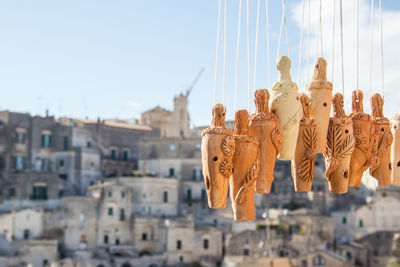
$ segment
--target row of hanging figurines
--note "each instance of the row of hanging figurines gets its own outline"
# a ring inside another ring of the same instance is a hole
[[[339,194],[347,193],[348,187],[359,187],[364,172],[368,169],[370,174],[378,180],[378,186],[400,185],[400,167],[393,171],[392,166],[400,166],[400,115],[396,114],[391,121],[383,116],[383,100],[380,94],[376,94],[371,97],[372,118],[363,111],[363,93],[359,90],[355,90],[352,95],[352,114],[345,115],[343,96],[340,92],[332,96],[332,83],[327,81],[326,74],[327,61],[323,58],[318,58],[312,80],[307,86],[309,94],[298,93],[298,87],[292,80],[290,74],[291,63],[289,57],[283,56],[276,62],[280,80],[272,86],[271,108],[267,105],[270,97],[268,90],[262,89],[255,91],[254,96],[256,111],[249,116],[247,110],[239,110],[235,112],[235,132],[225,127],[226,108],[221,104],[213,106],[211,126],[202,132],[202,157],[203,173],[210,208],[225,208],[229,186],[234,218],[237,222],[255,219],[254,193],[269,193],[274,179],[273,174],[276,159],[291,160],[295,192],[309,192],[312,187],[316,154],[323,153],[326,163],[326,174],[331,192]],[[333,117],[329,116],[333,105]],[[393,146],[393,134],[395,138]]]

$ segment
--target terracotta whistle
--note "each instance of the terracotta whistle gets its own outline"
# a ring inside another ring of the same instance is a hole
[[[254,184],[258,174],[258,168],[259,166],[258,161],[259,154],[258,143],[255,137],[249,135],[249,123],[248,112],[245,110],[240,110],[235,113],[235,129],[234,134],[235,146],[235,150],[233,158],[233,163],[234,169],[230,183],[230,195],[235,221],[241,221],[252,220],[255,218],[254,195]]]
[[[352,119],[345,115],[343,97],[340,93],[336,93],[332,99],[333,109],[333,113],[334,117],[329,118],[329,124],[327,138],[327,147],[325,155],[326,165],[326,174],[329,184],[329,190],[334,193],[342,194],[347,192],[348,188],[350,164],[351,156],[353,152],[355,144],[355,141],[353,133]]]
[[[394,139],[391,149],[392,169],[393,167],[392,174],[392,184],[396,186],[400,186],[400,127],[400,115],[399,113],[395,113],[391,121],[392,128],[391,128]]]
[[[279,128],[282,135],[282,145],[280,153],[278,157],[281,160],[292,160],[294,157],[301,116],[301,106],[298,94],[298,86],[292,80],[290,74],[291,61],[288,57],[282,56],[277,63],[277,68],[280,80],[273,85],[271,99],[271,112],[277,115]]]
[[[310,99],[303,92],[300,96],[300,100],[302,107],[303,112],[303,116],[300,122],[300,127],[297,142],[294,161],[292,159],[292,175],[294,179],[295,191],[298,192],[307,192],[311,191],[312,183],[314,175],[314,166],[316,155],[316,149],[318,137],[317,136],[317,126],[315,120],[310,118]]]
[[[317,129],[317,138],[316,153],[325,153],[326,148],[327,136],[329,121],[331,110],[332,90],[333,86],[331,82],[327,81],[326,72],[327,62],[324,58],[320,57],[317,61],[315,65],[314,74],[312,80],[308,85],[309,96],[311,100],[310,117],[315,120]]]
[[[378,186],[383,187],[391,185],[392,183],[391,179],[392,175],[391,150],[391,146],[393,142],[393,136],[390,128],[390,121],[384,117],[383,112],[383,106],[384,102],[380,94],[374,94],[371,98],[372,120],[372,125],[374,138],[374,142],[372,152],[372,165],[369,171],[371,176],[372,176],[378,180]]]
[[[355,90],[352,94],[352,113],[350,114],[353,124],[353,131],[355,139],[355,147],[351,157],[350,169],[349,182],[349,187],[360,187],[361,182],[363,174],[371,165],[371,153],[373,142],[371,139],[371,118],[369,114],[364,113],[363,104],[363,100],[364,96],[361,90]]]
[[[218,209],[225,208],[227,199],[229,182],[232,172],[232,163],[235,146],[232,130],[225,128],[225,120],[226,108],[221,104],[216,104],[213,108],[212,113],[213,119],[210,127],[202,131],[202,143],[201,147],[202,157],[203,174],[206,186],[209,207]]]
[[[255,136],[259,144],[260,158],[260,164],[258,174],[255,183],[255,193],[270,193],[271,186],[274,179],[273,175],[275,162],[280,150],[282,141],[280,131],[279,131],[277,118],[275,114],[270,113],[268,105],[269,93],[267,89],[262,89],[255,91],[254,96],[256,109],[256,113],[250,116],[250,135]]]

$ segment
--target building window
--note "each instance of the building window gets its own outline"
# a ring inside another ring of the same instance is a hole
[[[164,191],[163,194],[163,201],[164,203],[168,203],[168,191]]]
[[[63,139],[63,150],[66,151],[68,150],[69,146],[69,140],[68,136],[65,136]]]
[[[313,265],[316,266],[324,266],[326,265],[326,261],[325,258],[320,255],[318,255],[314,257],[313,260]]]
[[[115,245],[119,245],[120,244],[120,240],[117,238],[115,241]]]
[[[201,169],[193,169],[193,173],[192,180],[199,181],[203,179],[202,174],[202,173]]]
[[[108,197],[111,198],[112,196],[112,191],[108,191]]]
[[[89,140],[87,143],[87,148],[91,148],[91,142]]]
[[[342,224],[347,224],[347,219],[348,218],[344,217],[342,219]]]
[[[25,229],[23,233],[23,234],[25,240],[30,239],[30,230],[29,229]]]
[[[123,161],[128,161],[129,159],[129,151],[125,149],[123,152]]]
[[[203,201],[207,199],[206,192],[206,190],[204,189],[202,189],[201,194],[201,200],[203,200]]]
[[[197,143],[195,147],[197,151],[200,151],[201,148],[201,144],[199,143]]]
[[[175,175],[175,169],[174,168],[170,168],[169,171],[169,177],[174,177]]]
[[[122,191],[121,194],[121,198],[125,198],[125,191]]]
[[[114,148],[112,148],[111,151],[111,155],[110,155],[112,160],[116,160],[117,158],[117,150]]]
[[[246,249],[243,249],[243,255],[245,256],[249,256],[250,252],[248,248],[244,248]]]
[[[177,240],[176,246],[177,250],[181,250],[182,248],[182,241],[181,240]]]
[[[209,240],[207,239],[203,239],[203,247],[206,251],[209,247]]]
[[[41,159],[41,170],[44,171],[50,171],[51,169],[51,160],[49,159]]]
[[[119,217],[120,221],[124,221],[125,219],[125,215],[124,210],[122,207],[120,210],[120,216]]]
[[[141,237],[142,241],[146,241],[147,239],[147,233],[142,233],[142,239]]]
[[[113,215],[113,209],[114,208],[110,207],[108,209],[108,215],[111,216]]]
[[[363,221],[361,218],[359,221],[359,227],[362,228],[363,226]]]
[[[25,139],[26,135],[25,132],[19,131],[17,133],[17,144],[25,144]]]
[[[60,160],[59,162],[59,166],[62,167],[64,166],[64,160]]]
[[[169,149],[169,150],[173,152],[174,151],[176,150],[176,145],[174,144],[170,144]]]
[[[50,132],[44,131],[46,132],[43,132],[41,137],[42,139],[42,148],[48,148],[52,147],[52,136]]]
[[[33,188],[33,192],[32,199],[35,200],[46,200],[47,198],[47,186],[34,186]]]
[[[109,235],[104,235],[103,239],[104,243],[104,244],[108,244],[109,239],[108,236]]]
[[[25,158],[21,156],[14,156],[14,168],[17,170],[23,170],[25,167]]]
[[[191,189],[187,189],[186,193],[186,197],[189,202],[192,198],[192,193]]]

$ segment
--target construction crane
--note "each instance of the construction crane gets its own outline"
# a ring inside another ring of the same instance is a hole
[[[197,75],[193,81],[191,85],[187,90],[185,96],[186,97],[188,97],[193,88],[196,84],[201,76],[205,69],[203,68],[202,68]]]

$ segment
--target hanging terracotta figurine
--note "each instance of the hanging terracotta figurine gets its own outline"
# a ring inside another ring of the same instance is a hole
[[[391,152],[392,166],[393,167],[392,174],[392,184],[396,186],[400,186],[400,127],[400,115],[399,113],[395,113],[391,121],[392,128],[392,132],[394,139],[393,144],[391,148]]]
[[[378,186],[383,187],[391,185],[392,183],[391,179],[392,175],[391,150],[391,146],[393,142],[393,136],[390,127],[390,121],[384,117],[383,112],[383,106],[384,102],[380,94],[374,94],[371,98],[372,120],[372,124],[374,139],[374,143],[372,151],[372,165],[370,168],[370,175],[371,175],[378,180]]]
[[[234,153],[235,144],[232,130],[225,128],[225,120],[226,108],[221,104],[216,104],[213,108],[212,113],[213,119],[210,127],[202,131],[202,143],[201,147],[202,157],[203,174],[206,186],[209,207],[218,209],[225,208],[227,199],[229,182],[232,172],[232,161]]]
[[[332,90],[333,86],[331,82],[327,81],[326,72],[327,63],[324,58],[320,57],[317,61],[315,65],[314,74],[312,80],[308,85],[308,89],[311,102],[310,113],[310,117],[315,120],[317,127],[317,138],[316,153],[325,153],[326,147],[327,134],[331,110]]]
[[[235,113],[235,129],[234,133],[235,147],[235,151],[233,159],[233,165],[234,169],[230,183],[230,195],[235,221],[243,221],[252,220],[255,218],[254,195],[254,184],[258,175],[259,159],[259,154],[258,143],[255,137],[249,135],[249,123],[248,112],[245,110],[240,110]]]
[[[300,122],[300,127],[297,142],[295,156],[294,160],[292,160],[292,175],[294,178],[295,192],[307,192],[311,191],[312,183],[314,175],[314,165],[316,156],[317,134],[317,126],[315,120],[310,118],[310,100],[305,93],[300,93],[300,100],[302,107],[303,112],[303,116]]]
[[[355,147],[351,157],[350,169],[349,184],[350,187],[360,187],[361,182],[363,174],[371,165],[372,161],[371,152],[373,144],[373,140],[371,140],[371,118],[369,114],[364,113],[363,104],[363,100],[364,96],[361,90],[355,90],[352,94],[352,113],[350,114],[353,124],[353,131],[355,139]]]
[[[280,160],[292,160],[294,157],[301,116],[301,105],[299,100],[297,84],[292,81],[290,74],[291,61],[287,56],[281,56],[277,63],[277,68],[279,75],[279,81],[274,84],[272,89],[271,104],[271,112],[277,115],[279,128],[282,135],[282,145],[279,157]]]
[[[256,113],[250,116],[250,135],[255,136],[259,144],[260,158],[260,164],[257,178],[255,184],[255,193],[270,193],[271,186],[274,179],[273,174],[275,162],[281,147],[281,135],[278,126],[277,118],[275,114],[270,113],[268,105],[269,93],[267,89],[262,89],[255,91],[254,96],[256,109]]]
[[[329,124],[327,138],[327,147],[325,155],[326,165],[326,175],[328,179],[330,192],[339,194],[346,193],[348,189],[350,162],[352,153],[355,145],[355,140],[353,134],[353,128],[352,121],[349,117],[345,115],[343,97],[340,93],[336,93],[332,99],[333,109],[333,113],[334,117],[329,118]]]

